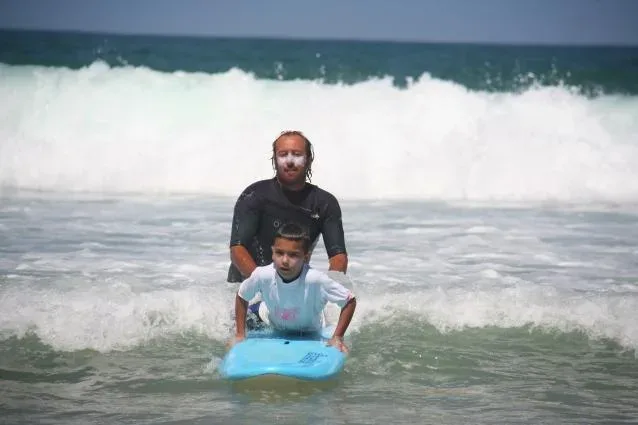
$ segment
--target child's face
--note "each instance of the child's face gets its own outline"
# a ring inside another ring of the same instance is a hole
[[[276,238],[272,247],[272,258],[274,265],[280,276],[286,280],[291,280],[296,278],[300,273],[307,258],[307,255],[304,251],[302,241],[293,241],[279,237]]]

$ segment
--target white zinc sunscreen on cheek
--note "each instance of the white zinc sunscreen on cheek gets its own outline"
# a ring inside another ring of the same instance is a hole
[[[295,154],[288,152],[285,156],[281,155],[277,156],[277,163],[281,168],[288,164],[292,164],[296,167],[304,167],[306,163],[305,155],[301,154]]]

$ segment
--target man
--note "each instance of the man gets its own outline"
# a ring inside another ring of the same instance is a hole
[[[236,202],[231,229],[230,250],[231,263],[228,274],[228,282],[240,282],[249,277],[256,267],[270,264],[272,260],[272,247],[275,235],[279,227],[287,222],[294,221],[304,226],[309,234],[312,244],[311,253],[321,233],[329,260],[329,270],[346,273],[348,260],[345,244],[340,205],[336,198],[328,192],[310,183],[314,155],[311,142],[299,131],[285,131],[272,144],[272,163],[276,174],[274,178],[259,181],[252,184],[243,191]]]

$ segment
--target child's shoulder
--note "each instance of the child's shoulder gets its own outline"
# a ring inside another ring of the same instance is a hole
[[[337,271],[331,271],[323,272],[309,267],[306,276],[306,281],[316,284],[322,285],[325,287],[342,287],[352,292],[355,289],[352,281],[345,273]]]
[[[254,270],[252,274],[253,277],[261,279],[266,279],[270,278],[274,275],[275,271],[273,264],[272,263],[264,266],[257,266]]]
[[[321,271],[308,266],[305,278],[306,282],[311,283],[329,283],[333,281],[327,274]]]

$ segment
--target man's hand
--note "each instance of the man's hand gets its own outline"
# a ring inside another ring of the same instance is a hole
[[[348,259],[347,254],[341,253],[329,258],[329,270],[334,271],[332,270],[341,272],[345,274],[347,270],[348,263]]]

